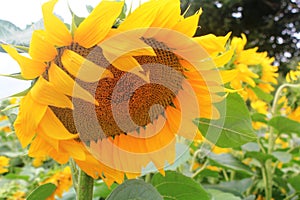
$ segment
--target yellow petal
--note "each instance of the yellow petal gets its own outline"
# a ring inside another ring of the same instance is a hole
[[[153,49],[143,41],[140,38],[145,34],[146,30],[144,29],[139,29],[141,30],[128,31],[120,33],[120,32],[115,33],[111,33],[114,34],[109,38],[97,45],[102,49],[103,49],[103,54],[105,57],[110,63],[117,58],[117,57],[122,56],[127,54],[133,56],[141,56],[143,55],[156,56],[156,55]]]
[[[114,76],[109,71],[104,68],[99,66],[76,53],[70,50],[65,50],[63,54],[61,59],[64,67],[66,68],[69,73],[83,81],[88,82],[95,82],[99,80],[101,78]]]
[[[149,72],[147,72],[143,71],[143,69],[140,65],[133,57],[129,56],[121,56],[112,62],[112,65],[116,67],[116,68],[121,70],[124,71],[132,73],[136,75],[145,81],[145,82],[150,83],[150,76]]]
[[[139,28],[145,28],[150,27],[154,20],[157,16],[160,9],[160,8],[158,5],[157,1],[151,1],[143,4],[139,7],[132,13],[119,25],[118,29],[121,30],[129,30]]]
[[[237,77],[238,73],[239,72],[235,69],[231,70],[223,70],[218,72],[220,73],[223,80],[223,84],[224,83],[230,82]]]
[[[47,41],[46,40],[46,35],[44,31],[42,30],[37,30],[33,32],[32,37],[30,44],[29,55],[34,59],[43,62],[47,62],[53,60],[57,54],[57,51],[52,44]]]
[[[47,107],[47,106],[34,102],[29,92],[25,97],[21,100],[19,113],[17,118],[14,124],[15,131],[21,144],[23,148],[27,146],[32,140],[36,133],[38,126],[46,111]]]
[[[53,14],[53,11],[54,7],[58,0],[51,0],[43,4],[42,8],[44,23],[47,35],[47,40],[53,44],[54,45],[59,47],[63,46],[67,46],[71,44],[72,40],[72,37],[69,31],[64,23],[57,17]]]
[[[86,159],[86,155],[85,154],[83,145],[78,142],[77,142],[73,140],[68,140],[64,141],[60,141],[60,149],[61,149],[71,156],[73,158],[77,160],[81,160],[82,161]]]
[[[117,28],[120,30],[129,30],[138,28],[157,27],[168,28],[172,28],[179,21],[180,15],[180,2],[177,0],[163,0],[157,1],[153,0],[155,1],[150,1],[143,4],[127,17],[123,23]]]
[[[156,4],[160,3],[161,4],[160,7],[161,7],[158,14],[155,19],[151,25],[151,27],[155,27],[168,28],[170,29],[174,27],[178,22],[181,17],[180,14],[181,10],[180,9],[180,0],[158,0],[160,1],[156,1]]]
[[[52,63],[50,68],[48,71],[49,77],[49,81],[61,92],[69,96],[80,98],[88,102],[98,104],[94,98],[89,92],[84,89],[79,85],[68,75],[60,68],[56,65],[57,64]]]
[[[172,29],[180,32],[190,37],[194,36],[198,27],[198,24],[199,18],[202,13],[202,9],[200,9],[197,13],[189,17],[183,19],[176,24]]]
[[[119,2],[107,1],[102,1],[91,13],[79,26],[75,33],[74,37],[74,41],[78,43],[82,46],[86,48],[90,48],[90,47],[94,46],[104,39],[113,25],[122,10],[124,3],[123,1]]]
[[[34,157],[50,156],[51,157],[56,161],[61,164],[67,163],[69,159],[69,155],[64,152],[60,152],[47,142],[50,142],[46,140],[45,139],[38,135],[34,140],[30,146],[28,154],[29,156]],[[57,141],[56,141],[57,143],[59,142]]]
[[[228,63],[231,59],[234,53],[234,51],[233,50],[229,50],[224,53],[218,56],[213,58],[214,64],[215,62],[216,67],[219,67],[223,66]]]
[[[69,98],[67,97],[63,94],[57,91],[54,85],[51,83],[45,80],[44,78],[40,77],[37,81],[34,86],[31,90],[31,94],[33,99],[37,102],[44,105],[51,105],[56,107],[67,108],[73,108],[73,105]]]
[[[46,64],[42,62],[34,60],[31,59],[23,56],[18,53],[17,50],[8,45],[2,45],[2,47],[11,57],[17,61],[21,69],[21,75],[26,79],[33,79],[39,76],[44,72],[46,68]]]
[[[50,138],[56,139],[59,140],[64,140],[78,138],[78,134],[72,134],[66,129],[62,123],[56,116],[50,108],[48,108],[45,114],[40,123],[39,128],[42,131]]]

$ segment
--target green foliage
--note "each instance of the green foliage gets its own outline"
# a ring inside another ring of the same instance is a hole
[[[299,126],[300,128],[300,123],[296,121],[295,121],[283,116],[275,116],[277,117],[273,117],[269,122],[270,127],[271,126],[277,130],[279,134],[284,133],[288,134],[297,133],[300,137],[300,131]]]
[[[197,199],[205,200],[209,200],[210,198],[209,194],[204,190],[202,186],[189,177],[187,177],[177,172],[171,171],[166,171],[165,177],[160,174],[155,174],[152,179],[151,183],[163,197],[164,199],[165,200],[170,200],[174,199],[179,200],[187,200],[185,199],[194,200],[199,200]]]
[[[245,103],[241,97],[237,94],[229,94],[225,100],[225,101],[214,105],[222,112],[223,110],[222,116],[217,120],[211,120],[202,118],[198,120],[200,132],[210,141],[218,146],[223,147],[235,147],[240,146],[250,141],[254,141],[257,137],[252,128],[250,115]]]
[[[38,187],[31,193],[29,195],[27,198],[27,200],[41,200],[45,199],[51,195],[55,191],[56,187],[54,184],[50,183],[45,183],[47,184],[44,184]]]
[[[141,180],[127,180],[122,184],[113,190],[113,191],[107,198],[107,200],[126,200],[130,199],[135,200],[160,200],[164,199],[162,197],[153,186]]]

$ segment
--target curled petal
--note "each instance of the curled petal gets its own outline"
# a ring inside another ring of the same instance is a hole
[[[72,41],[72,37],[69,31],[66,26],[58,17],[53,14],[53,11],[54,7],[58,0],[51,0],[43,4],[42,9],[43,14],[44,24],[46,31],[47,36],[47,40],[56,46],[60,47],[62,46],[66,46],[70,45]]]
[[[39,76],[44,72],[46,68],[46,64],[42,62],[28,58],[19,54],[16,49],[15,49],[8,45],[2,45],[3,49],[14,59],[17,61],[21,69],[21,75],[26,79],[33,79]]]

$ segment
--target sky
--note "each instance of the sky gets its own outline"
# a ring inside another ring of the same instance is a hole
[[[0,13],[0,19],[9,21],[11,22],[20,28],[23,29],[28,25],[40,20],[42,17],[41,5],[48,0],[1,0]],[[86,5],[90,5],[94,7],[101,1],[99,0],[59,0],[54,9],[54,12],[63,18],[66,23],[71,23],[71,15],[68,8],[68,4],[69,4],[73,12],[77,15],[81,17],[86,17],[88,14],[86,7]],[[30,86],[30,81],[22,81],[10,78],[0,76],[0,100],[11,95],[19,92],[24,90]],[[7,74],[16,73],[20,71],[18,64],[11,58],[6,54],[0,52],[0,74]],[[139,5],[140,0],[125,0],[128,6],[132,5],[133,9]],[[144,2],[147,0],[143,0],[140,2]]]

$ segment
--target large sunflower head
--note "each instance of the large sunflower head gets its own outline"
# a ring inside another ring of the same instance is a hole
[[[34,84],[28,93],[21,101],[19,114],[14,124],[16,133],[23,147],[29,145],[29,155],[35,157],[49,156],[61,163],[66,163],[70,157],[88,174],[95,178],[100,177],[110,185],[113,181],[122,182],[125,174],[128,178],[139,176],[142,168],[152,163],[162,173],[165,166],[174,162],[176,156],[175,145],[179,136],[192,140],[199,127],[193,121],[196,117],[215,119],[219,117],[219,112],[212,103],[222,101],[223,81],[215,67],[213,60],[200,45],[199,39],[193,37],[196,30],[201,10],[192,16],[186,18],[180,14],[180,0],[150,1],[140,6],[116,28],[112,28],[123,7],[124,2],[102,1],[78,27],[73,34],[52,12],[57,0],[51,0],[43,5],[43,11],[45,30],[37,30],[33,33],[28,57],[18,54],[14,48],[4,44],[3,48],[20,64],[22,77],[34,80]]]

